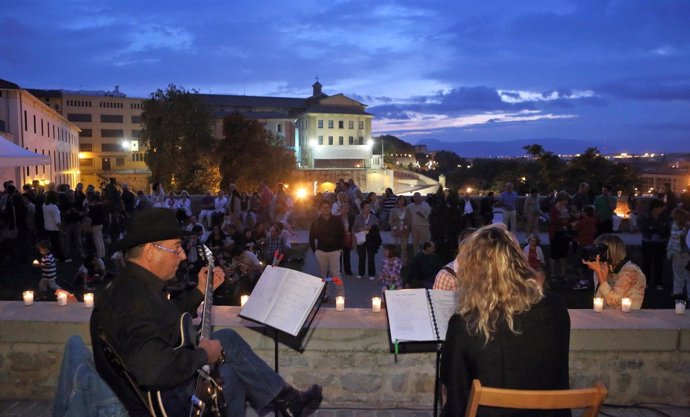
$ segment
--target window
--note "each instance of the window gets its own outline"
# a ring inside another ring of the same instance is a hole
[[[122,152],[123,150],[122,146],[115,143],[102,143],[101,147],[103,152]]]
[[[364,137],[360,136],[359,139],[359,145],[364,145]]]
[[[101,136],[104,137],[124,137],[124,131],[121,129],[101,129]]]
[[[140,138],[142,133],[142,131],[140,130],[132,130],[131,133],[132,137],[135,138]]]
[[[318,136],[318,145],[323,145],[323,136]]]
[[[79,151],[82,152],[89,152],[93,151],[93,144],[91,143],[80,143],[79,146]]]
[[[24,130],[27,131],[28,129],[27,115],[27,111],[25,109],[24,112]]]
[[[102,170],[106,171],[110,171],[111,169],[111,159],[109,158],[102,158]]]
[[[279,133],[282,132],[282,124],[278,123],[276,127],[276,131]]]
[[[92,122],[92,116],[93,115],[89,114],[68,113],[67,117],[69,121],[74,122]]]
[[[317,123],[317,127],[319,128],[323,128],[323,120],[318,120]]]
[[[363,121],[359,121],[358,124],[359,125],[359,129],[364,129],[364,123]]]
[[[94,162],[93,158],[86,158],[84,159],[80,159],[80,166],[83,167],[93,167]]]
[[[344,120],[343,122],[342,120],[338,122],[339,129],[343,129],[344,127]]]
[[[144,160],[144,154],[142,153],[132,153],[132,161],[135,162],[143,162]]]
[[[348,128],[350,129],[354,129],[354,121],[348,121]]]
[[[41,134],[43,137],[45,133],[44,132],[44,121],[42,117],[41,120]]]
[[[92,129],[82,129],[80,133],[79,134],[80,137],[92,137]]]
[[[132,115],[131,118],[131,123],[136,124],[138,124],[142,123],[142,119],[141,115]]]
[[[328,145],[333,145],[333,136],[329,136],[328,139]]]
[[[123,167],[125,164],[125,158],[116,158],[116,166],[119,167]]]
[[[334,122],[333,120],[329,120],[328,123],[328,128],[332,129],[333,127],[334,129]]]
[[[37,124],[36,115],[33,115],[33,130],[36,135],[37,132]]]
[[[342,145],[340,146],[344,145],[344,138],[343,136],[339,136],[339,145]]]
[[[354,138],[353,136],[349,136],[349,145],[354,145]]]
[[[101,114],[100,119],[102,123],[123,123],[123,116],[121,115],[117,115]]]

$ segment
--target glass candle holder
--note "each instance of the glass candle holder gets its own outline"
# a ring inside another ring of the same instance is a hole
[[[244,306],[248,300],[249,299],[249,295],[242,295],[240,301],[241,304],[240,305],[241,307],[245,307]]]
[[[336,311],[344,311],[345,307],[345,297],[343,296],[337,296],[335,297],[336,307]]]
[[[593,308],[594,312],[599,313],[601,313],[603,311],[604,299],[600,297],[595,297],[593,300]]]
[[[372,311],[377,313],[381,311],[381,298],[379,297],[373,297],[372,300]]]
[[[622,298],[621,301],[621,307],[622,311],[627,313],[630,312],[631,308],[631,299],[629,298]]]
[[[87,308],[93,308],[94,304],[94,294],[92,293],[84,293],[83,297],[84,303],[84,307]]]
[[[22,295],[23,295],[23,299],[24,303],[25,306],[29,306],[33,304],[34,302],[34,292],[32,291],[24,291]]]

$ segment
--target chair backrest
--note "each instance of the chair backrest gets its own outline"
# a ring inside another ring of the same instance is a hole
[[[597,417],[602,404],[607,395],[607,389],[601,382],[597,382],[593,388],[562,390],[522,390],[482,387],[480,380],[474,379],[466,410],[465,417],[475,417],[479,406],[487,406],[514,409],[541,409],[545,410],[566,409],[584,409],[581,417]]]

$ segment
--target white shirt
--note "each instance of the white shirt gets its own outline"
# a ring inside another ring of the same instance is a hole
[[[214,199],[214,203],[215,211],[224,213],[226,208],[228,204],[228,200],[227,197],[217,197]]]
[[[473,212],[472,203],[471,205],[471,200],[465,200],[464,213],[465,214],[472,214]]]
[[[46,231],[59,231],[60,227],[59,226],[61,222],[60,217],[60,211],[57,205],[53,204],[43,204],[44,227]]]
[[[192,215],[191,208],[191,200],[188,198],[183,198],[178,200],[177,200],[175,204],[175,208],[184,211],[187,216],[191,216]]]

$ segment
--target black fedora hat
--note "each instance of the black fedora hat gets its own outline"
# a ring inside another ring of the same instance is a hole
[[[146,243],[178,238],[195,234],[194,232],[188,231],[181,228],[173,211],[165,208],[152,208],[141,211],[128,220],[125,237],[114,244],[113,249],[117,251],[132,248]]]

